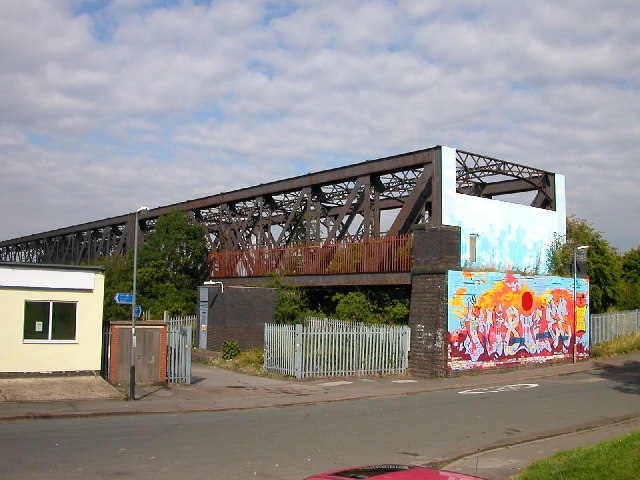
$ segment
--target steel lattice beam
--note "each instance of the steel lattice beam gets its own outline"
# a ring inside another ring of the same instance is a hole
[[[457,165],[456,170],[457,192],[489,198],[498,195],[511,194],[537,190],[537,195],[532,205],[541,208],[552,209],[555,201],[553,185],[551,181],[553,173],[540,170],[534,168],[458,150],[456,159]]]
[[[295,244],[320,244],[341,239],[376,238],[386,234],[397,235],[409,232],[412,224],[427,221],[438,225],[441,217],[440,193],[441,185],[441,146],[428,149],[356,164],[269,183],[157,208],[139,215],[140,230],[143,234],[153,229],[156,218],[175,209],[187,210],[193,219],[206,227],[211,250],[237,250],[255,246],[280,247]],[[133,243],[134,213],[0,242],[0,260],[60,264],[75,264],[87,259],[124,253]],[[532,206],[548,209],[554,208],[553,173],[458,150],[456,160],[457,192],[486,197],[529,191],[537,192]]]

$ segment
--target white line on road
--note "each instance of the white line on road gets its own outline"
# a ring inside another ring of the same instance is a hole
[[[538,387],[538,384],[514,384],[510,385],[494,386],[487,387],[483,387],[461,391],[457,393],[464,394],[473,394],[496,393],[519,390]]]
[[[328,382],[317,384],[320,386],[328,386],[326,387],[332,386],[336,386],[352,384],[354,382],[344,381],[337,381],[335,382]]]

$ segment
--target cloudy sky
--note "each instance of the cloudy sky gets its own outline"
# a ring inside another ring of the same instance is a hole
[[[640,246],[640,3],[636,0],[479,0],[303,0],[299,1],[221,0],[0,0],[0,241],[134,211],[139,205],[160,206],[329,168],[430,147],[441,144],[566,175],[568,211],[589,220],[613,245],[624,251]]]

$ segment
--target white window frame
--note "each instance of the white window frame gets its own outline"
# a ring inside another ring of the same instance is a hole
[[[48,339],[30,339],[24,338],[24,331],[23,334],[23,344],[33,344],[37,343],[42,344],[77,344],[77,332],[78,322],[77,311],[78,301],[46,300],[33,300],[25,299],[25,311],[23,315],[23,330],[26,319],[26,303],[49,303],[48,334]],[[51,339],[53,323],[53,304],[58,303],[75,304],[75,339]]]

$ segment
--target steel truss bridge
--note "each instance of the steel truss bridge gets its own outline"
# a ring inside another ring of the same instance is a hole
[[[442,177],[441,146],[369,161],[156,208],[138,215],[140,240],[153,228],[158,217],[175,209],[187,211],[193,220],[202,224],[208,233],[207,238],[212,253],[271,248],[276,249],[304,245],[330,245],[340,241],[355,242],[384,237],[398,237],[409,233],[413,225],[427,222],[433,225],[441,225],[441,181]],[[0,242],[0,261],[57,264],[75,264],[100,257],[124,254],[133,244],[135,212],[123,215]],[[531,206],[550,210],[555,208],[554,173],[467,152],[456,151],[456,180],[458,193],[488,198],[531,191]]]

